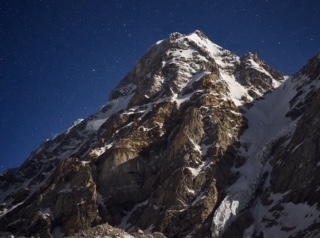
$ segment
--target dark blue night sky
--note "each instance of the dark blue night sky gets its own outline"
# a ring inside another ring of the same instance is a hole
[[[320,2],[316,0],[297,1],[279,0],[252,1],[246,0],[231,1],[221,0],[178,1],[168,0],[157,1],[105,0],[65,0],[61,1],[41,0],[0,0],[0,172],[8,168],[19,166],[41,143],[64,131],[78,118],[84,118],[97,111],[106,103],[110,92],[133,67],[136,62],[154,42],[167,37],[172,31],[188,34],[198,29],[203,31],[213,42],[240,55],[249,52],[257,52],[262,59],[278,70],[290,75],[302,68],[309,58],[320,52]]]

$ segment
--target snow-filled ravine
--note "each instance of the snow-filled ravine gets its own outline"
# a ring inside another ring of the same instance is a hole
[[[246,158],[244,165],[238,168],[233,168],[233,171],[239,173],[239,177],[237,181],[226,190],[226,195],[214,214],[212,222],[212,237],[220,237],[227,228],[236,218],[239,211],[246,207],[258,186],[263,170],[264,166],[270,159],[270,151],[274,142],[280,137],[291,134],[295,131],[296,121],[292,121],[289,117],[284,117],[289,110],[290,100],[295,96],[296,92],[290,76],[285,78],[287,79],[272,92],[265,95],[263,99],[256,101],[250,109],[245,109],[245,116],[248,121],[248,128],[240,138],[240,141],[242,145],[240,155]]]

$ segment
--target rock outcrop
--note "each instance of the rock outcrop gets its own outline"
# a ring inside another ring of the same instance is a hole
[[[200,30],[187,36],[177,33],[151,47],[147,53],[111,93],[110,100],[100,111],[84,120],[78,121],[64,133],[40,146],[21,167],[9,170],[0,176],[0,231],[22,236],[59,237],[117,236],[130,237],[298,237],[320,234],[318,203],[319,199],[318,158],[320,117],[318,110],[320,56],[316,56],[300,71],[291,77],[281,74],[258,58],[257,54],[249,53],[241,58],[213,43]],[[296,216],[304,220],[301,225]]]

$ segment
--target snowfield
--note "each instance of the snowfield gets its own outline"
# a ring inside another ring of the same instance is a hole
[[[214,214],[212,222],[212,237],[220,237],[227,228],[236,218],[239,211],[246,207],[253,195],[258,185],[265,168],[266,163],[271,159],[270,152],[272,145],[278,139],[286,135],[291,135],[295,130],[296,120],[294,121],[284,115],[289,111],[290,101],[296,94],[291,78],[287,76],[285,81],[281,84],[275,86],[279,86],[272,92],[266,95],[262,100],[256,101],[250,109],[242,108],[246,111],[244,115],[248,121],[248,128],[240,139],[242,146],[240,154],[246,158],[245,164],[239,168],[234,168],[233,172],[239,172],[239,177],[237,181],[227,189],[225,197]],[[234,78],[228,77],[228,83],[231,87],[231,94],[235,103],[239,106],[239,99],[242,88],[237,92],[233,85],[237,83],[230,81]]]

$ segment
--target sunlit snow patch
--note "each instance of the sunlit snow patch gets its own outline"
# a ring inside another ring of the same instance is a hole
[[[86,130],[93,131],[97,131],[101,126],[109,117],[115,113],[125,109],[128,105],[130,101],[134,94],[133,93],[128,95],[122,96],[109,102],[106,106],[110,106],[110,109],[107,110],[107,112],[100,112],[94,115],[92,119],[91,120],[87,122],[86,129]]]
[[[81,123],[83,120],[84,119],[77,119],[77,120],[73,122],[72,126],[68,128],[66,133],[69,133],[71,130],[73,128],[77,125]]]

